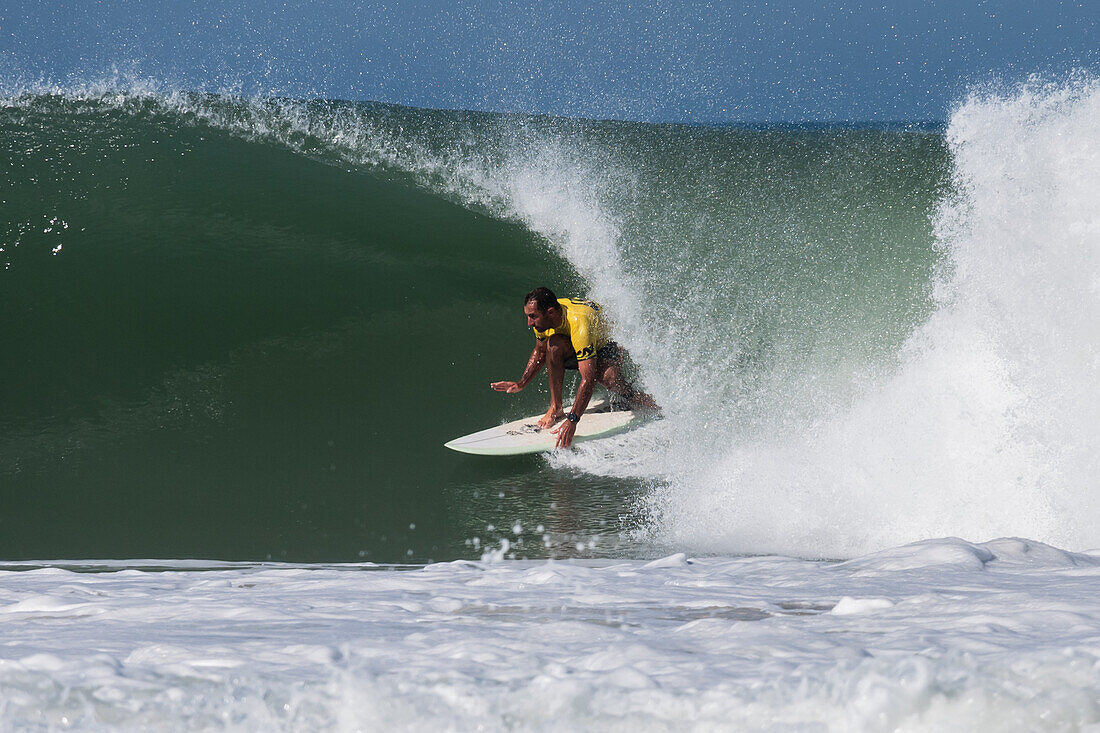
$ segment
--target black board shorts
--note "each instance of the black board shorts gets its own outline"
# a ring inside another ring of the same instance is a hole
[[[597,362],[603,361],[608,362],[617,362],[621,360],[622,356],[622,351],[620,346],[615,341],[611,341],[598,349],[596,353]],[[565,361],[564,368],[570,370],[578,370],[578,362],[575,357]]]

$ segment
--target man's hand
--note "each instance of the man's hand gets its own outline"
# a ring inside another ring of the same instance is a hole
[[[570,448],[576,429],[577,423],[567,420],[552,431],[552,432],[558,435],[556,448]]]
[[[511,381],[501,381],[492,383],[491,382],[490,388],[496,391],[512,394],[520,392],[523,388],[519,383]]]

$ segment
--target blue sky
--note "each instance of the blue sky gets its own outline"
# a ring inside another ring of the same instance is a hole
[[[244,92],[377,100],[429,107],[460,108],[658,121],[747,122],[942,120],[970,87],[1021,82],[1033,73],[1055,81],[1076,70],[1100,72],[1100,0],[820,2],[781,0],[753,2],[533,2],[442,0],[371,2],[294,2],[251,0],[152,2],[145,0],[7,0],[0,8],[0,72],[7,77],[87,81],[119,68],[175,86],[210,89],[237,86]]]

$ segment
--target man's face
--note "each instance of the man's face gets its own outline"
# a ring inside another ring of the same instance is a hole
[[[558,315],[557,308],[551,307],[544,311],[540,311],[536,303],[532,301],[525,304],[524,309],[527,319],[527,325],[540,331],[545,331],[558,325]]]

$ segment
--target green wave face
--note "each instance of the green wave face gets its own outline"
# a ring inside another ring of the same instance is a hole
[[[683,454],[731,439],[758,440],[851,399],[868,375],[890,369],[900,344],[928,314],[934,262],[930,217],[946,186],[948,158],[942,135],[927,132],[856,130],[743,130],[501,117],[367,105],[174,94],[66,93],[11,96],[0,105],[0,144],[13,155],[0,172],[0,309],[0,478],[7,506],[0,519],[0,558],[143,557],[403,562],[468,557],[506,537],[517,555],[659,553],[638,500],[669,478],[656,472],[604,472],[537,459],[471,459],[442,449],[447,439],[545,408],[544,386],[511,398],[488,390],[490,380],[518,378],[531,345],[519,300],[537,284],[602,301],[647,388],[666,406],[669,425],[683,424]]]

